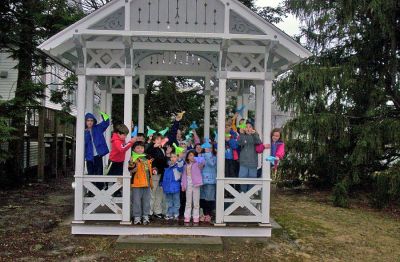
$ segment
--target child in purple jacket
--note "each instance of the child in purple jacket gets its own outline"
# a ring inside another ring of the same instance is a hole
[[[203,184],[202,177],[202,170],[204,166],[204,163],[198,163],[195,158],[195,152],[190,150],[187,154],[185,161],[185,165],[183,171],[181,183],[182,192],[186,192],[186,200],[184,216],[184,220],[185,224],[189,224],[192,216],[194,225],[198,225],[199,221],[200,197],[200,188]]]

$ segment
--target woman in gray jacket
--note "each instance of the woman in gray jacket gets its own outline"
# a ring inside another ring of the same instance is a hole
[[[240,162],[239,178],[257,178],[258,155],[256,151],[256,145],[262,143],[260,139],[259,134],[255,131],[251,122],[247,121],[245,129],[240,129],[240,133],[238,143],[241,149],[240,152],[239,164]],[[241,191],[246,192],[253,186],[244,184],[246,185],[241,185]]]

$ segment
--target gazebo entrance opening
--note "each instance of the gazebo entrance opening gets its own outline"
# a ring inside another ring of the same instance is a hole
[[[243,104],[248,96],[246,83],[253,83],[256,89],[256,103],[255,126],[263,143],[270,143],[272,82],[276,76],[294,64],[306,59],[310,53],[278,29],[262,19],[236,0],[163,1],[149,0],[115,0],[44,42],[39,48],[55,60],[75,71],[78,77],[77,105],[75,185],[75,208],[72,229],[73,234],[164,234],[262,236],[270,236],[270,167],[266,161],[260,161],[263,175],[259,178],[225,178],[225,150],[218,150],[217,161],[216,217],[214,227],[196,229],[190,228],[137,227],[131,226],[130,208],[130,175],[127,168],[130,152],[126,153],[124,172],[123,176],[95,176],[86,174],[84,162],[84,146],[85,112],[93,110],[93,85],[95,80],[101,82],[101,106],[104,111],[111,112],[112,104],[112,94],[124,94],[124,124],[130,128],[132,119],[133,93],[139,96],[137,108],[139,133],[145,131],[146,121],[144,114],[146,79],[155,76],[179,76],[203,79],[204,109],[204,137],[210,137],[210,96],[217,96],[217,145],[225,145],[226,104],[227,96],[243,96]],[[257,227],[223,227],[228,223],[250,223],[256,223]],[[108,190],[100,190],[93,185],[97,182],[109,183]],[[246,192],[236,190],[234,185],[252,185],[251,189]],[[230,83],[238,84],[243,93],[227,90]],[[122,197],[113,197],[113,193],[122,188]],[[83,193],[88,189],[95,195],[87,198]],[[271,153],[266,149],[261,158],[265,159]],[[172,9],[179,14],[171,17]],[[225,192],[233,196],[225,199]],[[253,197],[256,192],[260,197]],[[169,12],[158,12],[165,9]],[[249,212],[238,212],[245,209]]]

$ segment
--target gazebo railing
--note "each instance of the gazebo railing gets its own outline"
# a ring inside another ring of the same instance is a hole
[[[223,182],[224,194],[218,196],[219,200],[223,198],[224,207],[223,214],[223,222],[248,222],[269,223],[269,201],[269,191],[271,180],[262,178],[251,178],[247,179],[239,178],[220,178]],[[240,185],[251,185],[251,188],[245,192],[240,191]]]
[[[111,221],[121,221],[121,223],[130,223],[130,176],[106,176],[85,175],[81,176],[75,176],[75,222],[79,221],[83,222],[88,220]],[[105,188],[101,189],[95,184],[105,184],[109,185]],[[114,196],[120,191],[122,193]]]

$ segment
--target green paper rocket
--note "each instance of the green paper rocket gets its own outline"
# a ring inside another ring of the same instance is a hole
[[[169,131],[169,127],[166,128],[158,132],[160,134],[163,136],[165,136],[165,134]]]
[[[100,112],[100,114],[105,122],[106,121],[109,119],[109,115],[103,112]]]
[[[147,127],[147,131],[148,129],[147,133],[147,137],[148,137],[158,132],[152,129],[148,126]]]
[[[175,153],[178,155],[184,152],[184,148],[178,146],[174,143],[173,142],[173,146],[175,149]]]
[[[241,129],[245,129],[246,127],[246,123],[245,122],[239,125],[240,130]]]
[[[144,157],[146,157],[146,154],[139,154],[135,152],[132,152],[132,161],[134,162],[138,159]]]

